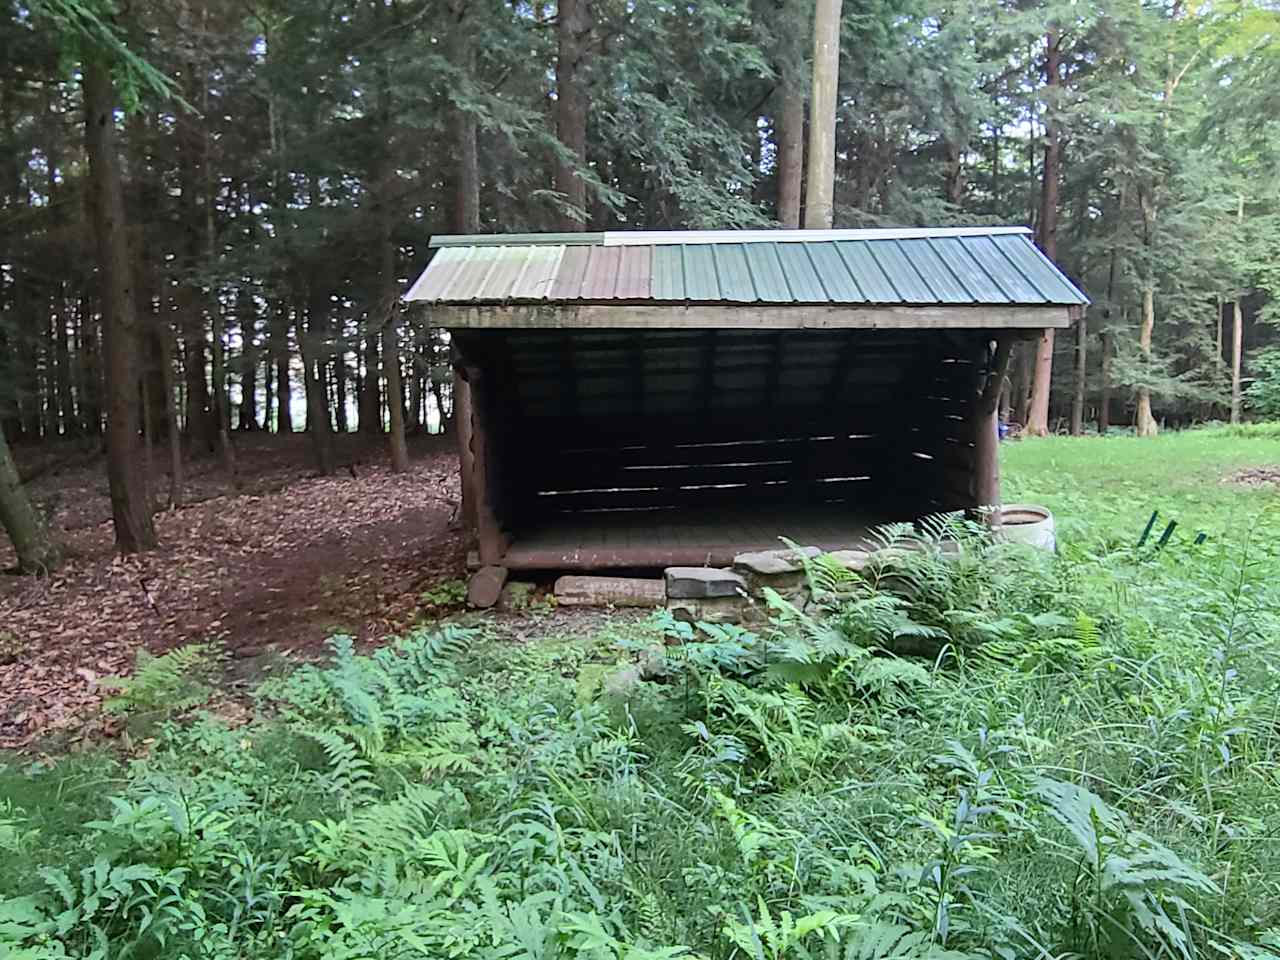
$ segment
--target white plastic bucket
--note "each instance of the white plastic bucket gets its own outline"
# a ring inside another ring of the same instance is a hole
[[[1056,531],[1054,517],[1050,511],[1041,506],[1029,504],[1006,504],[994,511],[991,517],[992,535],[997,540],[1023,543],[1049,551],[1056,551]]]

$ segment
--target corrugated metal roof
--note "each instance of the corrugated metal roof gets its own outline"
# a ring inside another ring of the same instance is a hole
[[[803,231],[622,232],[585,234],[442,236],[431,241],[436,253],[405,299],[444,304],[570,302],[978,305],[982,304],[1083,305],[1089,301],[1031,242],[1027,228],[975,227],[969,228]]]

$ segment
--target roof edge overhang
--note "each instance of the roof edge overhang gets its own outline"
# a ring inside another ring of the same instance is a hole
[[[1024,226],[966,226],[968,227],[832,229],[828,230],[787,230],[783,229],[702,231],[616,231],[515,234],[439,234],[431,237],[428,248],[508,246],[655,246],[766,242],[781,243],[853,240],[929,239],[953,237],[1007,235],[1031,235],[1031,229]]]
[[[779,304],[621,304],[613,301],[606,303],[457,304],[433,306],[433,318],[440,327],[459,330],[605,329],[734,330],[825,330],[1008,331],[1012,333],[1069,328],[1085,309],[1082,305],[1043,304],[1035,305],[957,305]]]

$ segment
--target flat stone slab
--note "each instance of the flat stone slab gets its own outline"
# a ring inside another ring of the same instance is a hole
[[[734,568],[747,573],[765,577],[795,573],[804,569],[796,553],[811,559],[821,554],[820,550],[812,545],[795,549],[787,548],[750,552],[737,555],[734,559]]]
[[[664,571],[666,588],[665,592],[667,599],[699,599],[737,596],[748,588],[746,581],[741,575],[726,569],[703,567],[669,567]]]
[[[485,566],[472,575],[468,583],[467,602],[470,607],[480,609],[490,609],[497,602],[506,583],[509,573],[507,567],[495,566]]]
[[[767,622],[767,609],[761,604],[757,604],[744,596],[695,599],[669,599],[667,606],[674,618],[681,622],[750,625]]]
[[[866,567],[872,556],[872,552],[859,550],[843,550],[832,552],[829,556],[836,562],[849,569],[856,571],[861,571]]]
[[[557,578],[554,589],[557,604],[567,606],[610,606],[651,608],[662,606],[667,596],[664,580],[633,578],[584,576],[567,576]]]

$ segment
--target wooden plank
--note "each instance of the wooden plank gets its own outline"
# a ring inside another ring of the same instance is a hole
[[[909,306],[830,305],[610,304],[546,304],[441,306],[433,307],[433,322],[450,329],[612,328],[617,329],[856,329],[871,330],[918,329],[922,330],[1019,328],[1023,329],[1066,328],[1071,324],[1070,310],[1064,305],[1028,306],[987,305],[977,306],[915,305]]]

